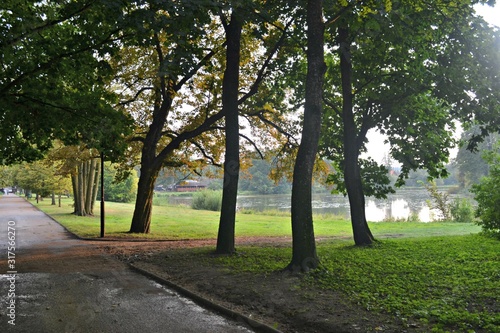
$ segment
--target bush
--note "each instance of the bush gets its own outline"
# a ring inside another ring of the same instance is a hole
[[[221,207],[222,199],[222,191],[203,190],[203,191],[196,192],[193,196],[192,202],[190,207],[197,210],[203,210],[220,211]]]
[[[448,193],[438,191],[436,183],[434,181],[430,181],[427,183],[419,182],[424,186],[428,192],[432,199],[432,203],[428,204],[430,209],[437,209],[441,214],[443,220],[451,220],[450,211],[449,197]]]
[[[469,199],[463,198],[455,198],[450,207],[450,213],[454,222],[471,222],[474,218],[474,208],[472,204]]]
[[[482,226],[484,230],[500,236],[500,152],[490,151],[484,157],[490,166],[489,176],[481,178],[480,183],[472,186],[471,192],[476,196],[474,197],[478,204],[476,211],[476,216],[481,220],[477,223]]]

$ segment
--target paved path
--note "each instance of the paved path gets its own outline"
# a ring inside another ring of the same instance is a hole
[[[58,332],[145,332],[212,332],[253,332],[246,328],[198,306],[191,301],[131,270],[124,264],[95,250],[87,243],[73,238],[58,224],[23,199],[13,195],[7,195],[0,198],[0,332],[27,332],[31,333]],[[8,251],[9,243],[16,246],[14,251]],[[10,270],[17,272],[9,275]]]

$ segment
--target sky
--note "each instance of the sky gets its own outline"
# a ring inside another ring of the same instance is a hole
[[[385,155],[387,155],[389,150],[389,146],[384,143],[384,137],[373,130],[371,130],[368,134],[369,141],[367,145],[368,155],[372,157],[375,161],[381,162]],[[493,7],[488,6],[486,5],[476,6],[476,13],[484,18],[487,22],[500,28],[500,0],[497,0],[497,4]],[[454,157],[456,154],[456,150],[451,152],[451,157]]]
[[[487,6],[476,6],[476,11],[478,15],[483,16],[484,19],[491,24],[495,25],[500,28],[500,0],[497,0],[497,4],[493,7]]]

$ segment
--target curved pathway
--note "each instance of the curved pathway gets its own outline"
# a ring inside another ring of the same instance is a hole
[[[123,263],[96,250],[92,245],[74,238],[57,223],[23,199],[14,195],[0,196],[0,332],[86,332],[145,332],[212,332],[253,332],[239,323],[232,322],[197,305],[173,291],[133,271]]]

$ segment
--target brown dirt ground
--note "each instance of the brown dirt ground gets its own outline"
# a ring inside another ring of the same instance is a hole
[[[98,249],[114,256],[123,261],[137,266],[202,296],[218,304],[229,308],[284,332],[322,333],[327,332],[420,332],[427,332],[428,328],[410,320],[403,322],[400,318],[387,314],[371,312],[350,300],[343,293],[313,288],[298,287],[302,276],[296,274],[280,272],[264,275],[234,273],[222,266],[211,266],[205,255],[195,254],[187,249],[195,247],[215,247],[215,240],[131,242],[115,240],[117,241],[93,242]],[[248,238],[236,240],[238,245],[256,245],[289,246],[289,239],[279,238]]]

